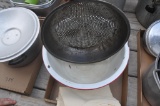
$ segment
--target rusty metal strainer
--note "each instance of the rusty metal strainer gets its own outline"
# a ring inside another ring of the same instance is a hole
[[[79,1],[72,1],[62,5],[57,8],[51,12],[49,16],[46,18],[42,27],[42,40],[44,45],[51,54],[56,57],[66,61],[78,63],[87,63],[100,61],[105,59],[111,56],[120,50],[124,45],[128,39],[130,34],[130,28],[129,23],[122,11],[112,5],[111,4],[100,1],[94,0],[81,0]]]

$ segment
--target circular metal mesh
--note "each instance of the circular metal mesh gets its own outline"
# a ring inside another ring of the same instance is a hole
[[[52,36],[58,41],[62,43],[67,46],[77,48],[86,48],[95,46],[101,44],[99,43],[103,44],[105,41],[105,44],[110,45],[115,38],[117,34],[117,30],[119,27],[119,22],[118,24],[117,19],[114,14],[113,16],[112,10],[105,5],[101,3],[98,4],[90,2],[84,3],[86,2],[78,2],[80,3],[75,3],[66,7],[62,8],[62,10],[58,10],[56,14],[53,15],[54,19],[51,23],[51,27],[50,27],[53,35]],[[107,44],[106,42],[107,40]]]

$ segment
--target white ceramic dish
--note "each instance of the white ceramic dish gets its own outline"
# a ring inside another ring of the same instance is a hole
[[[48,71],[56,80],[65,85],[73,88],[80,89],[95,89],[106,85],[110,83],[116,79],[121,75],[125,68],[128,62],[129,58],[129,49],[128,44],[125,44],[125,45],[119,52],[107,59],[103,61],[89,64],[77,64],[64,61],[57,58],[53,56],[43,47],[43,60],[46,67]]]

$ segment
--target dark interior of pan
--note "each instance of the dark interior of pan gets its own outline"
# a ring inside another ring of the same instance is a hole
[[[43,43],[48,52],[50,53],[54,56],[65,61],[77,63],[89,63],[101,61],[108,58],[118,52],[125,44],[128,40],[130,33],[130,26],[128,20],[121,10],[110,4],[95,0],[82,0],[78,1],[72,1],[64,4],[53,10],[46,18],[42,26],[42,30],[41,34]]]

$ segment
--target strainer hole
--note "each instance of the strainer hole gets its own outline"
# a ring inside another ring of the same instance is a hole
[[[48,68],[50,68],[50,65],[48,65]]]

